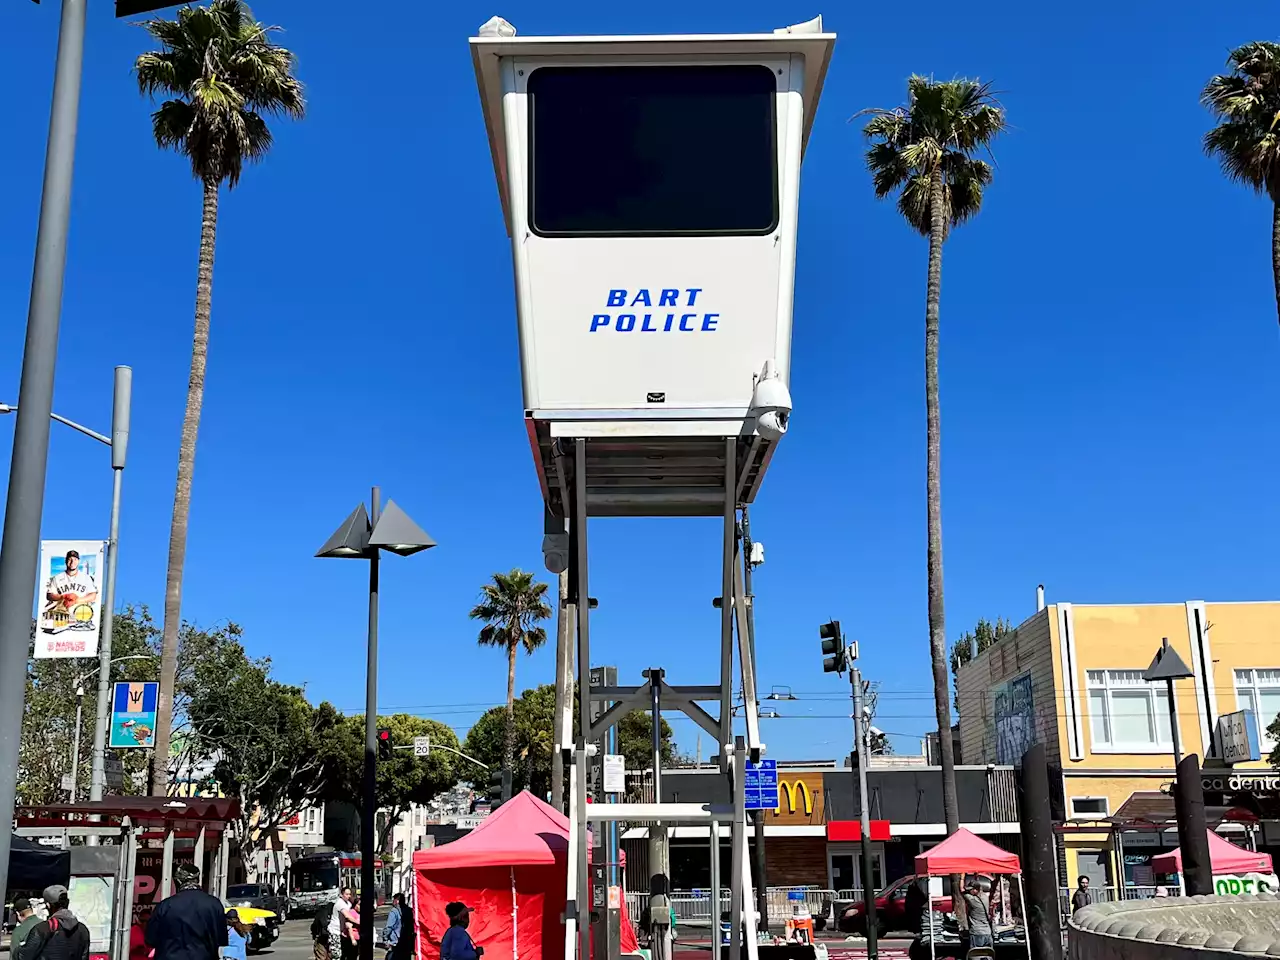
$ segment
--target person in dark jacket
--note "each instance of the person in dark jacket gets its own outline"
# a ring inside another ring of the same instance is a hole
[[[228,929],[225,911],[221,901],[199,889],[201,872],[193,864],[181,863],[174,867],[174,876],[179,892],[159,902],[147,924],[145,936],[146,944],[155,949],[155,960],[218,960],[220,948],[228,946]]]
[[[440,952],[440,960],[478,960],[483,956],[484,948],[475,946],[467,930],[469,923],[469,908],[461,902],[452,902],[446,905],[445,911],[451,925],[441,939]]]
[[[416,932],[414,911],[409,904],[406,896],[402,894],[397,894],[395,900],[401,919],[398,941],[393,945],[390,953],[391,960],[411,960],[415,957]]]
[[[17,960],[88,960],[90,948],[90,934],[87,927],[78,920],[69,908],[69,894],[66,886],[54,885],[43,890],[43,898],[49,910],[49,918],[33,927],[17,955]]]

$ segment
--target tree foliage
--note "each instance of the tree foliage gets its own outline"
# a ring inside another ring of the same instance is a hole
[[[244,0],[215,0],[205,7],[189,6],[178,9],[174,21],[155,17],[142,25],[161,48],[138,56],[135,70],[140,91],[147,96],[168,95],[152,116],[154,138],[161,147],[177,150],[190,160],[194,177],[203,182],[236,186],[245,163],[261,160],[271,148],[272,136],[265,119],[269,116],[285,116],[299,119],[306,113],[302,84],[293,74],[297,59],[291,51],[274,43],[271,36],[281,28],[257,22]]]
[[[1280,44],[1269,42],[1251,42],[1231,51],[1226,62],[1231,72],[1211,78],[1201,94],[1201,101],[1219,123],[1204,136],[1204,148],[1209,155],[1218,159],[1226,176],[1280,202],[1280,127],[1275,120],[1280,114]]]
[[[908,81],[908,104],[894,108],[863,111],[873,116],[864,127],[864,135],[873,142],[865,155],[877,198],[884,199],[896,193],[898,210],[908,223],[926,237],[932,230],[933,175],[940,175],[944,239],[950,228],[975,216],[981,207],[984,189],[992,182],[992,167],[973,153],[988,147],[1005,126],[1004,113],[987,84],[962,79],[941,82],[914,74]]]
[[[956,712],[960,710],[958,698],[958,671],[961,666],[972,661],[975,641],[978,655],[1000,640],[1014,633],[1015,629],[1004,618],[999,618],[993,623],[982,617],[977,623],[973,631],[964,633],[953,646],[950,653],[950,667],[952,673]]]
[[[386,813],[376,840],[377,848],[384,851],[392,830],[412,805],[426,804],[451,788],[470,773],[466,768],[471,766],[451,752],[433,749],[427,758],[416,758],[411,750],[393,750],[391,759],[378,761],[376,789],[377,808]],[[365,750],[364,715],[344,717],[333,731],[322,751],[322,760],[330,773],[319,799],[351,804],[359,815],[363,806],[363,774]],[[404,714],[378,717],[377,726],[390,729],[394,746],[410,746],[416,737],[429,737],[432,744],[460,750],[458,738],[451,728],[435,720]]]
[[[478,636],[479,645],[503,648],[507,656],[508,674],[503,765],[509,768],[515,763],[517,736],[514,709],[517,652],[522,648],[529,655],[547,642],[546,630],[538,623],[551,617],[551,610],[545,600],[548,584],[535,581],[533,573],[513,569],[508,574],[494,573],[491,583],[483,585],[481,601],[470,611],[470,618],[485,622]]]

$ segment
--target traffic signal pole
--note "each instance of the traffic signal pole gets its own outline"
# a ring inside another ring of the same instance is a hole
[[[864,915],[866,919],[868,960],[878,960],[876,902],[876,893],[872,861],[868,791],[866,773],[869,762],[869,719],[864,713],[864,689],[860,672],[855,665],[858,656],[857,641],[846,644],[839,622],[834,620],[822,625],[819,630],[824,673],[842,673],[847,669],[849,673],[853,704],[853,741],[850,762],[856,776],[860,805],[860,844]]]
[[[867,768],[869,761],[869,719],[864,712],[863,685],[860,670],[852,666],[852,656],[850,662],[850,680],[852,689],[854,716],[854,740],[852,761],[856,767],[858,792],[860,800],[861,866],[865,914],[867,921],[867,960],[878,960],[878,936],[876,910],[876,892],[873,874],[867,777]],[[849,648],[856,654],[856,646]]]

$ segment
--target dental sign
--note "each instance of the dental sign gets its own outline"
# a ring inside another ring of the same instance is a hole
[[[622,288],[609,289],[602,305],[603,309],[590,317],[589,332],[638,333],[713,333],[717,331],[722,315],[707,308],[707,299],[702,288],[661,287],[632,289]]]

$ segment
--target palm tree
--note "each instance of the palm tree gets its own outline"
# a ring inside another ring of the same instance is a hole
[[[925,369],[927,425],[927,566],[929,631],[935,705],[941,755],[944,815],[949,836],[960,828],[951,737],[951,709],[948,685],[943,582],[940,488],[940,418],[938,372],[938,346],[942,248],[951,228],[977,215],[993,168],[973,154],[988,147],[1005,126],[1004,112],[986,84],[965,80],[942,82],[914,75],[908,81],[908,103],[895,108],[863,111],[872,115],[863,132],[872,143],[865,156],[878,199],[897,194],[897,207],[910,226],[929,238],[925,331]]]
[[[479,645],[505,648],[508,659],[508,673],[504,759],[506,769],[511,770],[515,759],[515,726],[514,713],[517,652],[522,646],[529,655],[546,643],[547,633],[537,622],[550,618],[552,612],[545,600],[548,584],[536,582],[532,573],[514,569],[506,574],[494,573],[493,582],[483,585],[481,601],[470,612],[470,618],[486,622],[478,637]]]
[[[243,0],[214,0],[208,6],[181,8],[175,20],[153,19],[142,24],[161,49],[140,55],[134,64],[141,93],[147,97],[167,96],[152,116],[153,134],[158,146],[185,154],[203,191],[202,227],[199,253],[191,368],[179,453],[177,477],[171,525],[164,608],[161,674],[153,769],[153,793],[163,795],[167,792],[169,739],[181,611],[181,598],[196,443],[204,393],[219,194],[222,183],[234,188],[246,162],[260,161],[268,152],[273,140],[265,116],[303,117],[305,108],[302,85],[293,75],[296,59],[292,52],[273,43],[270,35],[278,29],[258,23]]]
[[[1229,74],[1216,76],[1207,83],[1201,95],[1201,101],[1220,123],[1204,136],[1204,148],[1207,154],[1217,157],[1226,176],[1268,196],[1272,203],[1272,264],[1278,315],[1280,311],[1280,43],[1252,42],[1233,50],[1228,57]]]

